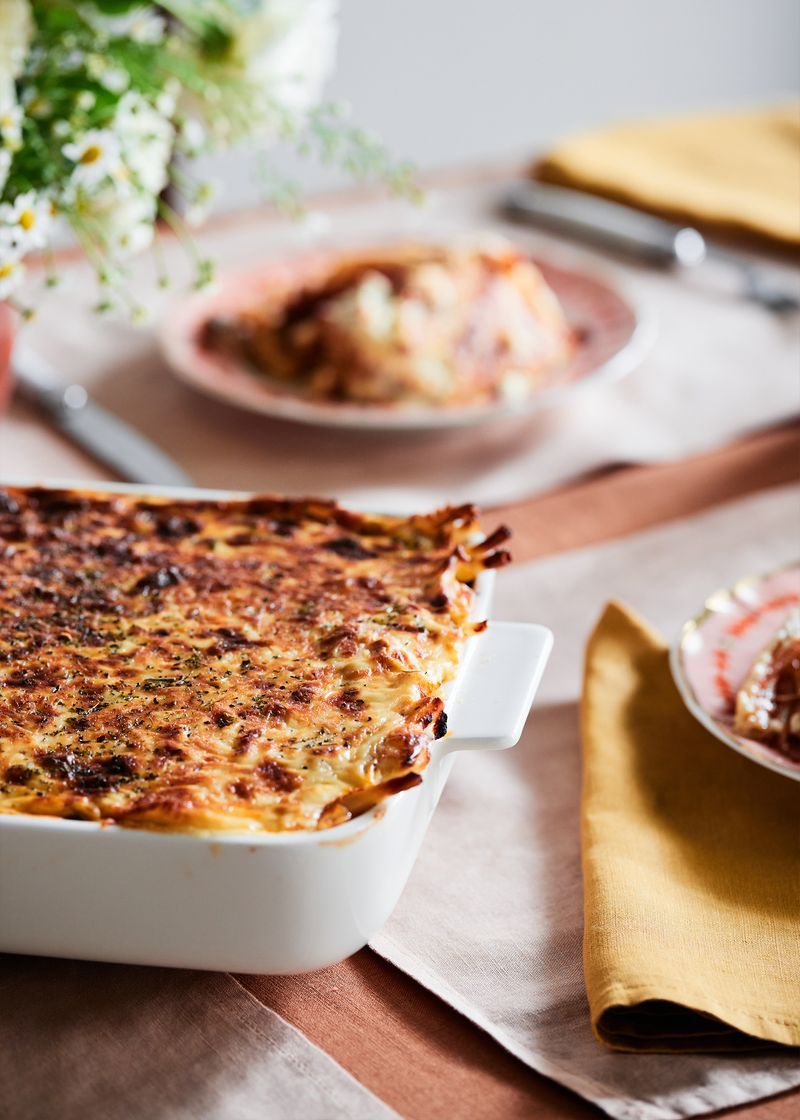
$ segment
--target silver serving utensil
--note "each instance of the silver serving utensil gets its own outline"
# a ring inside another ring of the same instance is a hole
[[[676,224],[632,208],[568,188],[530,181],[522,181],[513,185],[503,200],[502,208],[507,215],[593,244],[604,249],[623,253],[646,263],[660,267],[694,267],[706,260],[719,261],[738,271],[742,279],[743,295],[778,314],[799,310],[800,298],[777,287],[745,256],[709,243],[696,228]]]
[[[11,366],[19,392],[45,414],[52,424],[69,439],[127,481],[149,485],[192,486],[191,479],[177,464],[148,439],[125,422],[93,401],[83,386],[76,383],[65,383],[50,364],[22,342],[18,342],[13,350]]]

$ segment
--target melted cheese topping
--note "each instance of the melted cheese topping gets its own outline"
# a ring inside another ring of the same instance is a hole
[[[73,491],[0,490],[0,812],[45,814],[172,830],[290,830],[329,827],[363,811],[382,797],[418,782],[434,740],[446,731],[441,686],[455,674],[464,638],[484,625],[469,622],[473,580],[482,568],[506,562],[503,529],[475,547],[476,525],[470,506],[407,519],[359,516],[326,502],[262,498],[232,502],[174,501]]]

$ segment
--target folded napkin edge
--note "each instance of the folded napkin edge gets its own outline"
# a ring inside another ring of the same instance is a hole
[[[695,994],[693,1002],[687,1002],[685,989],[680,991],[668,983],[652,980],[637,986],[616,984],[612,982],[600,988],[595,987],[590,998],[590,1009],[593,1033],[598,1040],[614,1048],[619,1048],[623,1045],[613,1040],[621,1032],[604,1028],[603,1017],[627,1012],[631,1021],[631,1030],[624,1032],[626,1037],[635,1036],[634,1019],[644,1012],[640,1005],[650,1002],[673,1004],[675,1011],[697,1016],[699,1025],[703,1019],[718,1023],[721,1028],[727,1028],[731,1038],[730,1050],[741,1050],[752,1040],[752,1049],[761,1049],[764,1043],[789,1048],[800,1048],[800,1021],[765,1015],[725,1005],[713,996]],[[702,1037],[701,1031],[678,1035],[663,1035],[662,1040],[666,1051],[674,1051],[681,1048],[679,1039],[689,1043],[693,1037]],[[650,1050],[657,1049],[660,1044],[653,1038],[643,1038]],[[669,1045],[670,1036],[676,1040],[674,1045]],[[623,1048],[638,1049],[635,1045]]]
[[[650,1001],[674,1003],[676,1012],[714,1019],[731,1030],[731,1045],[715,1045],[712,1049],[738,1051],[772,1045],[787,1047],[800,1047],[800,1017],[789,1019],[748,1010],[724,1002],[703,990],[677,989],[668,979],[652,978],[640,984],[624,984],[598,978],[589,960],[592,949],[592,932],[588,920],[584,927],[583,948],[584,975],[593,1034],[603,1045],[618,1050],[664,1052],[703,1049],[697,1032],[686,1034],[680,1042],[676,1034],[672,1046],[667,1035],[661,1039],[650,1037],[634,1045],[604,1026],[603,1019],[610,1012],[628,1011],[632,1020],[637,1016],[637,1005]],[[584,762],[581,808],[581,856],[585,884],[593,871],[588,841],[591,823],[588,801],[591,784],[591,766],[587,763],[590,746],[588,686],[598,645],[618,640],[634,656],[639,652],[664,653],[668,647],[661,634],[633,609],[618,598],[606,603],[587,640],[580,708],[581,739]]]

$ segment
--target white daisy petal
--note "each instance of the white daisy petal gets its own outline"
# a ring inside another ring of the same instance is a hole
[[[1,194],[6,182],[12,161],[12,153],[4,149],[0,149],[0,192]]]

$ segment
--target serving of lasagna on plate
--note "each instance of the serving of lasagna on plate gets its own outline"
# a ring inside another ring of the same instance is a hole
[[[359,814],[386,796],[418,783],[434,741],[446,733],[442,688],[456,673],[465,639],[486,625],[471,620],[472,586],[480,571],[506,563],[503,527],[481,540],[473,507],[448,508],[429,515],[404,518],[354,514],[331,502],[263,497],[228,501],[184,500],[73,490],[7,488],[0,498],[0,812],[49,815],[164,830],[280,831],[328,828]]]
[[[758,763],[800,781],[800,565],[792,563],[767,574],[744,577],[730,588],[720,589],[707,598],[702,611],[685,623],[671,653],[672,675],[690,711],[717,738]]]
[[[207,320],[201,337],[203,347],[242,362],[291,391],[313,400],[369,405],[462,406],[532,397],[574,354],[578,340],[555,295],[532,260],[504,239],[493,237],[447,245],[405,243],[334,257],[300,284]]]
[[[800,762],[800,607],[791,611],[764,648],[760,651],[736,696],[733,731],[738,735],[761,742]]]

